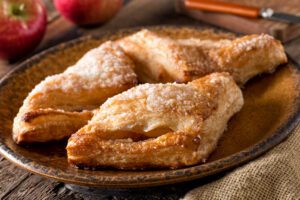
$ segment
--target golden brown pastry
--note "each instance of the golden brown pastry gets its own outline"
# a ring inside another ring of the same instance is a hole
[[[68,161],[73,164],[78,166],[99,167],[111,167],[123,169],[168,168],[175,168],[197,164],[204,161],[215,148],[219,139],[224,131],[228,121],[234,114],[240,110],[243,104],[242,92],[228,73],[214,73],[186,84],[169,83],[165,84],[145,84],[137,86],[108,99],[95,114],[89,123],[69,138],[67,149]]]
[[[243,84],[255,75],[266,72],[271,72],[279,65],[287,62],[287,58],[284,52],[283,47],[279,41],[270,36],[265,34],[257,35],[251,35],[233,39],[231,35],[221,34],[218,38],[218,34],[214,33],[208,34],[207,30],[200,34],[195,34],[195,37],[189,37],[192,35],[187,33],[187,38],[184,37],[184,31],[180,34],[170,34],[170,38],[164,34],[159,34],[145,29],[118,41],[120,45],[124,50],[135,62],[137,66],[136,71],[141,82],[187,82],[198,78],[213,72],[229,72],[239,84]]]
[[[125,54],[119,46],[109,41],[96,48],[91,50],[82,57],[75,65],[68,68],[63,73],[47,77],[47,78],[35,87],[24,101],[14,121],[13,128],[13,138],[17,143],[40,142],[45,142],[53,140],[58,140],[69,136],[87,123],[87,121],[93,116],[92,110],[99,107],[106,99],[131,87],[137,84],[137,80],[136,75],[133,70],[134,66],[131,60]]]

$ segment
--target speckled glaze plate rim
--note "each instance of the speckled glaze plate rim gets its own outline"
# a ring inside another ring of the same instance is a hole
[[[300,99],[297,99],[297,107],[287,120],[274,134],[246,149],[221,159],[204,164],[201,164],[185,168],[172,170],[156,171],[149,176],[145,177],[145,175],[133,174],[129,171],[124,171],[124,175],[120,176],[108,175],[103,175],[97,179],[86,176],[81,177],[76,174],[70,174],[69,172],[59,169],[42,165],[16,153],[7,146],[5,144],[2,138],[0,136],[0,153],[10,161],[19,167],[36,174],[57,180],[63,182],[85,186],[89,186],[103,188],[134,188],[149,187],[177,183],[201,178],[231,169],[249,161],[250,161],[274,147],[281,142],[287,137],[300,121]],[[0,81],[0,87],[2,87],[16,75],[23,72],[30,67],[52,53],[59,51],[64,48],[68,48],[88,40],[105,38],[118,33],[134,32],[143,28],[148,28],[152,29],[168,27],[173,28],[178,28],[178,26],[149,26],[147,27],[138,27],[129,29],[125,29],[113,32],[113,31],[102,32],[101,34],[94,36],[84,36],[79,38],[50,48],[28,59],[6,74]],[[300,66],[296,62],[291,59],[288,60],[299,70]],[[199,28],[194,26],[181,26],[188,28]],[[92,173],[90,176],[94,176]]]

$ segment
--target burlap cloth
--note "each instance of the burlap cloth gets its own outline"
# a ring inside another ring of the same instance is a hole
[[[237,199],[248,200],[265,200],[263,199],[293,200],[300,199],[300,123],[287,139],[264,155],[253,161],[236,169],[220,179],[192,190],[185,195],[184,200],[195,200],[193,199],[202,200],[202,199],[209,200],[229,200]]]

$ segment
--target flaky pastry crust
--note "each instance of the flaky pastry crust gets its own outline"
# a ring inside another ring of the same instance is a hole
[[[187,33],[185,38],[184,33],[180,34],[167,36],[144,29],[134,34],[117,41],[124,50],[134,61],[137,66],[136,71],[141,82],[187,82],[198,78],[213,72],[229,72],[234,78],[237,83],[242,84],[254,76],[266,72],[272,72],[278,65],[288,62],[280,41],[276,40],[271,36],[265,34],[257,35],[251,35],[233,39],[232,35],[220,34],[204,31],[194,35],[194,37]]]
[[[205,161],[210,154],[215,148],[226,127],[228,120],[241,109],[243,102],[242,93],[236,83],[241,85],[257,74],[273,71],[279,65],[288,61],[280,42],[266,34],[252,35],[236,38],[235,35],[187,29],[182,28],[180,32],[155,32],[145,29],[134,34],[113,42],[109,41],[85,54],[75,65],[68,68],[65,72],[48,77],[34,88],[25,100],[19,112],[14,120],[13,129],[13,137],[16,143],[46,142],[54,140],[60,140],[73,134],[68,142],[67,149],[68,161],[72,164],[85,167],[110,167],[122,169],[175,168],[193,165]],[[144,84],[136,86],[138,80]]]
[[[131,87],[137,84],[137,77],[133,70],[134,66],[132,62],[119,46],[109,41],[96,48],[91,50],[82,57],[75,65],[68,68],[61,74],[53,75],[48,77],[34,88],[28,95],[14,120],[13,129],[13,138],[17,143],[40,142],[45,142],[53,140],[58,140],[69,136],[87,123],[89,119],[93,116],[92,110],[98,108],[106,99]]]
[[[234,114],[240,110],[243,104],[242,92],[228,73],[214,73],[186,84],[169,83],[165,84],[143,84],[110,98],[96,111],[94,116],[88,124],[70,137],[67,147],[67,153],[69,162],[75,165],[80,166],[97,167],[102,166],[124,169],[142,169],[155,167],[164,168],[175,168],[192,165],[203,162],[215,148],[219,139],[224,131],[228,121]]]

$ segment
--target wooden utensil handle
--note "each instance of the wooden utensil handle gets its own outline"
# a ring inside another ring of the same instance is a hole
[[[220,12],[230,14],[240,15],[241,16],[253,18],[259,18],[260,8],[255,7],[236,4],[223,2],[220,2],[208,0],[185,0],[185,6],[190,9],[203,10],[207,11]]]

